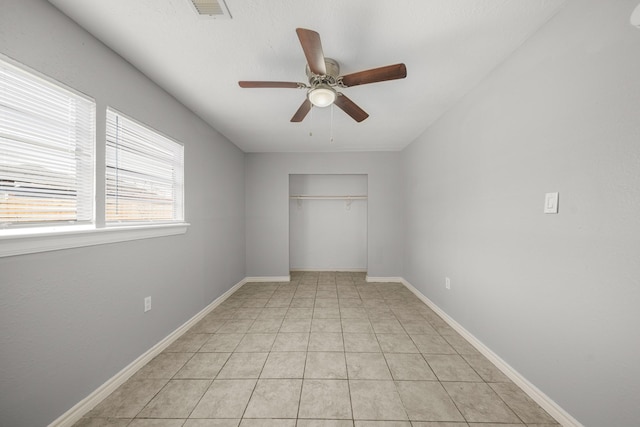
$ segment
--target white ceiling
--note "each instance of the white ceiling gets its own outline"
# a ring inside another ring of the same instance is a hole
[[[564,0],[226,0],[233,19],[211,19],[197,16],[188,0],[48,0],[157,83],[246,152],[347,151],[402,150],[504,60],[557,12]],[[320,32],[324,55],[340,62],[342,74],[403,62],[407,67],[407,78],[343,89],[344,93],[371,116],[359,124],[337,108],[314,108],[301,124],[289,121],[307,95],[301,89],[241,89],[237,80],[265,80],[306,82],[304,55],[295,32],[297,26]]]

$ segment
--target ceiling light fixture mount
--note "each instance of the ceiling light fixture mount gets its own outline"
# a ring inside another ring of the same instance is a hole
[[[309,84],[310,88],[307,94],[308,99],[315,107],[326,107],[334,103],[338,95],[338,94],[334,88],[336,86],[342,86],[339,77],[340,68],[337,61],[331,58],[325,58],[324,59],[326,70],[326,74],[320,75],[313,73],[307,64],[305,71],[309,80]]]

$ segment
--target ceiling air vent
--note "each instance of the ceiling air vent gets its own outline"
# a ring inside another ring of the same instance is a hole
[[[188,0],[195,10],[200,16],[205,17],[227,19],[231,19],[232,17],[226,4],[225,0]]]

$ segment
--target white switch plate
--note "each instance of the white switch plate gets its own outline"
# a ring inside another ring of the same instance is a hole
[[[544,213],[555,214],[559,213],[558,212],[558,201],[559,195],[558,191],[553,193],[546,193],[545,198]]]
[[[450,279],[451,278],[447,277],[445,279],[445,286],[447,290],[449,290],[451,286],[450,283]]]
[[[150,311],[151,309],[151,297],[149,296],[150,297],[145,297],[144,302],[144,312]]]

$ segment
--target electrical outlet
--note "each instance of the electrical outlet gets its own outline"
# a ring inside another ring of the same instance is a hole
[[[450,282],[450,278],[448,277],[446,277],[445,280],[445,288],[448,290],[450,290],[451,286]]]
[[[151,297],[149,296],[144,299],[144,312],[147,312],[151,310]]]

